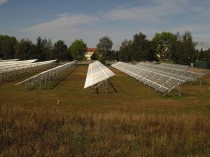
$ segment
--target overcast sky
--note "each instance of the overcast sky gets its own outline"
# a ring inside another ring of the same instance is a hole
[[[198,42],[198,49],[202,48],[205,49],[210,48],[210,0],[0,0],[0,34],[14,36],[18,39],[27,38],[31,40],[35,43],[38,36],[51,39],[53,43],[59,40],[64,40],[68,46],[76,39],[82,39],[86,42],[88,47],[95,47],[101,37],[106,36],[110,37],[114,44],[113,48],[118,49],[124,39],[132,39],[134,34],[141,32],[145,34],[150,41],[157,32],[169,31],[173,33],[190,31],[193,37],[194,41]]]

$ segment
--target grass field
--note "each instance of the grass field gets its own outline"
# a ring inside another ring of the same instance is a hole
[[[53,89],[43,90],[24,90],[23,86],[13,85],[22,79],[0,85],[0,156],[210,156],[210,73],[202,79],[202,86],[197,82],[191,85],[187,84],[183,84],[183,90],[184,95],[180,97],[175,93],[165,97],[160,93],[144,85],[132,78],[112,68],[111,68],[117,75],[110,79],[119,93],[106,94],[101,90],[99,95],[92,95],[90,89],[83,89],[87,70],[87,66],[80,66],[69,75]]]

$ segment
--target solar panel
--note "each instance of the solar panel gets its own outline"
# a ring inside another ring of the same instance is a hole
[[[117,69],[136,79],[153,88],[157,90],[155,91],[159,91],[164,93],[165,96],[166,92],[170,92],[172,90],[177,86],[178,86],[186,81],[181,79],[166,75],[167,74],[160,73],[153,71],[150,70],[143,67],[139,67],[136,65],[134,65],[126,63],[120,62],[118,62],[112,65],[112,66]]]
[[[141,62],[136,65],[139,67],[143,67],[148,69],[152,71],[155,71],[159,73],[165,74],[169,76],[175,77],[188,82],[193,82],[197,80],[199,78],[205,75],[204,73],[193,72],[188,70],[189,68],[188,66],[182,65],[173,64],[163,63],[159,64],[147,63]]]
[[[17,61],[1,62],[0,65],[0,83],[4,81],[14,79],[21,74],[25,73],[31,71],[29,72],[36,70],[41,69],[45,67],[47,67],[52,64],[52,63],[56,61],[56,60],[45,61],[41,62],[34,62],[38,59],[34,59],[32,60]]]
[[[24,84],[25,88],[25,89],[33,87],[37,88],[42,89],[43,86],[47,85],[48,82],[53,81],[60,77],[63,73],[67,73],[69,69],[75,69],[77,63],[76,61],[72,61],[72,62],[67,63],[56,67],[42,72],[34,76],[27,79],[16,84],[16,85],[23,84]]]
[[[177,64],[163,63],[161,63],[160,66],[171,68],[179,69],[184,70],[188,69],[190,66]]]
[[[92,86],[102,81],[106,80],[115,75],[112,71],[98,61],[94,61],[96,62],[89,64],[87,75],[85,83],[84,88],[87,88]]]

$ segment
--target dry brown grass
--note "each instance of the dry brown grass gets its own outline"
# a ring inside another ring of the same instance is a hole
[[[191,115],[174,115],[167,114],[163,115],[147,114],[132,114],[124,112],[94,113],[81,111],[76,113],[74,112],[65,112],[66,108],[52,107],[47,107],[40,106],[34,107],[19,105],[10,105],[9,110],[5,105],[1,106],[0,125],[0,139],[1,143],[0,150],[2,156],[202,156],[210,154],[210,120],[206,117]]]

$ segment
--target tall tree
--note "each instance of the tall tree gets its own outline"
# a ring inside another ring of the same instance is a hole
[[[15,46],[17,42],[16,38],[15,37],[11,37],[6,35],[0,35],[0,58],[6,59],[10,59],[15,57]]]
[[[86,43],[84,43],[84,42],[81,38],[80,40],[76,39],[71,45],[70,47],[70,51],[72,56],[75,60],[84,60],[85,58],[85,53],[87,49]]]
[[[177,33],[177,39],[175,47],[174,55],[172,59],[175,63],[182,64],[186,64],[190,65],[188,64],[195,62],[196,58],[196,51],[195,46],[196,48],[196,44],[193,40],[192,36],[190,32],[186,31],[183,35],[179,35],[181,34]]]
[[[144,35],[144,34],[140,32],[140,33],[134,35],[132,43],[133,54],[132,55],[132,60],[139,61],[144,61],[153,60],[154,57],[151,56],[154,54],[152,50],[152,45],[150,44],[153,44],[146,39],[146,35]]]
[[[65,41],[59,40],[54,44],[53,49],[54,58],[56,58],[60,61],[61,60],[69,60],[70,58],[68,53],[68,49],[66,44],[63,42]]]
[[[167,59],[171,59],[173,56],[175,46],[175,42],[177,38],[175,37],[177,36],[169,32],[163,32],[161,33],[156,33],[152,40],[152,41],[154,45],[155,50],[159,58],[160,59],[162,60]]]
[[[99,52],[100,56],[100,61],[101,59],[102,63],[105,63],[106,59],[111,59],[112,53],[111,55],[111,51],[113,44],[112,40],[107,36],[105,36],[99,39],[99,43],[97,44],[97,48]]]
[[[26,39],[22,39],[18,42],[17,43],[15,47],[15,58],[18,58],[22,60],[30,59],[34,58],[34,46],[32,42],[30,40]]]
[[[132,61],[133,58],[132,53],[133,49],[132,51],[132,42],[130,39],[129,41],[125,39],[122,43],[120,47],[119,54],[119,59],[120,61],[124,61],[128,62]]]
[[[49,59],[49,57],[52,52],[52,44],[50,38],[49,40],[45,39],[43,39],[40,37],[37,38],[36,47],[36,53],[35,58],[39,59],[40,60],[44,60]]]

